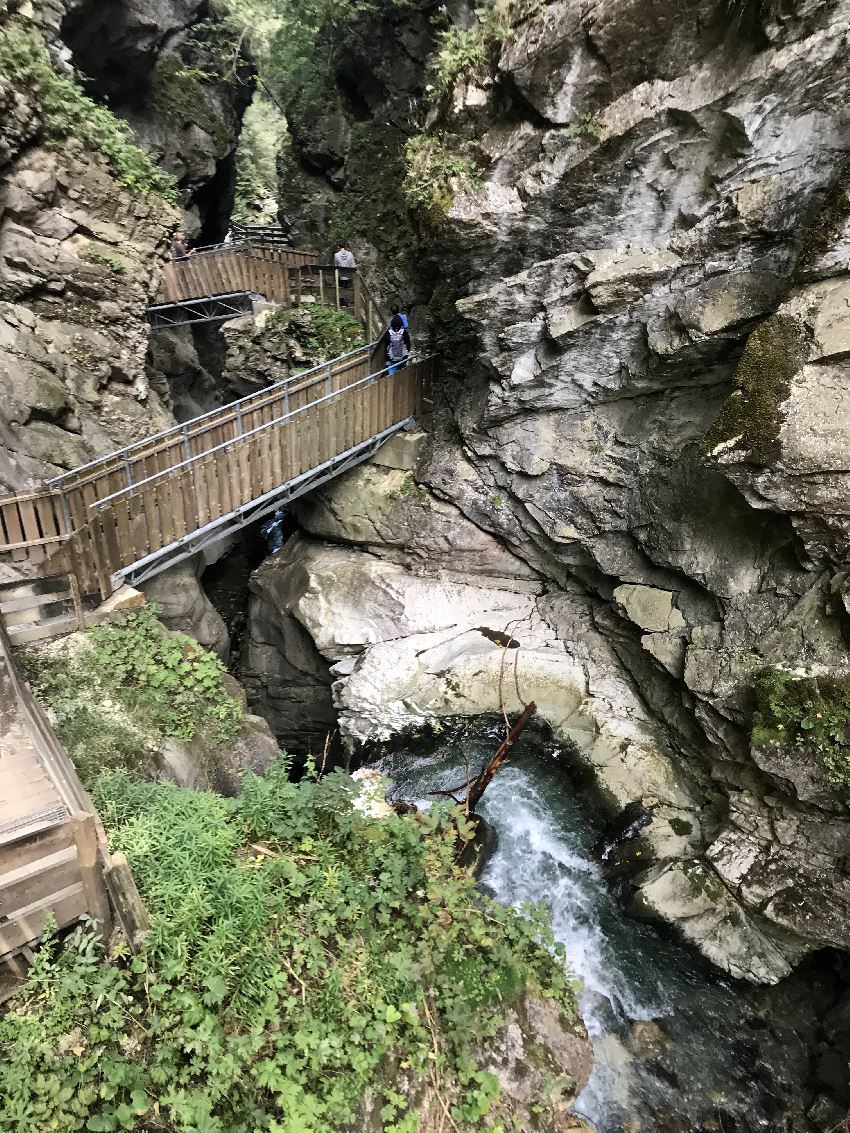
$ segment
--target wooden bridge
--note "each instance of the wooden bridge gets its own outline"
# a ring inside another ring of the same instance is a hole
[[[0,498],[0,563],[39,583],[14,590],[0,584],[0,963],[36,941],[50,913],[62,927],[88,911],[107,929],[117,915],[132,944],[144,926],[144,916],[125,858],[109,854],[99,820],[45,714],[17,673],[4,623],[20,618],[18,641],[84,626],[88,596],[108,597],[121,581],[141,581],[245,524],[250,523],[363,460],[422,411],[433,364],[425,357],[391,373],[383,364],[383,321],[358,272],[320,266],[311,253],[245,242],[197,254],[167,266],[151,319],[155,326],[196,320],[206,302],[208,316],[242,296],[289,304],[316,302],[347,309],[362,321],[370,344],[63,474],[33,491]],[[43,614],[47,608],[59,611],[54,619]]]
[[[239,287],[275,302],[318,302],[349,309],[361,320],[372,343],[63,474],[34,491],[0,498],[0,563],[20,563],[24,574],[69,575],[78,581],[81,593],[108,596],[120,581],[140,581],[194,553],[224,535],[259,518],[368,457],[385,440],[421,413],[433,366],[430,359],[415,360],[392,373],[384,365],[382,338],[385,325],[358,272],[307,262],[312,253],[239,244],[197,254],[166,266],[156,309],[216,297],[216,289]]]
[[[220,321],[251,312],[257,297],[281,305],[300,305],[306,302],[319,302],[347,311],[363,323],[368,341],[379,339],[385,325],[379,310],[358,270],[323,266],[314,252],[245,240],[200,250],[185,258],[165,265],[156,304],[149,308],[148,317],[155,330],[200,322]]]

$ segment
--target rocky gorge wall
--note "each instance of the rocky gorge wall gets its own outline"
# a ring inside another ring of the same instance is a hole
[[[330,718],[330,682],[342,732],[356,742],[442,714],[510,709],[534,697],[613,813],[632,801],[651,809],[652,822],[620,851],[636,910],[671,921],[723,969],[755,981],[775,982],[808,950],[850,944],[847,810],[816,745],[750,745],[754,683],[765,670],[846,677],[846,492],[850,430],[846,329],[848,201],[848,2],[651,5],[625,0],[560,0],[515,17],[509,33],[454,78],[430,110],[429,129],[445,153],[468,157],[477,171],[451,163],[446,208],[421,231],[421,257],[442,273],[432,304],[433,341],[445,351],[428,436],[415,456],[357,470],[297,508],[307,533],[259,570],[247,663],[260,671],[283,642],[299,639],[297,674],[279,667],[277,729],[289,728],[288,700],[317,698]],[[838,712],[832,744],[841,757],[848,720]],[[428,83],[420,68],[410,90]]]
[[[228,210],[228,188],[220,169],[231,162],[245,95],[233,83],[211,84],[186,76],[193,28],[210,17],[204,0],[165,0],[154,5],[127,3],[93,4],[52,0],[42,3],[0,3],[0,271],[0,372],[4,378],[0,411],[0,485],[18,490],[173,423],[167,378],[146,366],[150,335],[144,312],[158,288],[158,271],[171,232],[181,224],[215,226],[220,210]],[[156,167],[120,130],[125,118],[161,165]],[[192,82],[197,96],[174,109],[175,87]],[[86,86],[95,101],[85,101],[73,67],[92,76]],[[163,168],[177,179],[173,197],[187,212],[170,204]],[[124,118],[117,120],[98,108],[105,98]],[[212,189],[216,209],[204,202]]]

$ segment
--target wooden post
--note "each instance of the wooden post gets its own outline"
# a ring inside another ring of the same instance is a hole
[[[73,602],[77,626],[79,630],[85,630],[86,626],[82,604],[79,582],[76,573],[69,571],[68,576],[70,589]]]
[[[100,932],[104,940],[107,940],[112,930],[112,923],[108,898],[98,858],[98,841],[94,814],[77,812],[71,818],[84,893],[88,910],[93,919],[100,922]]]
[[[117,852],[111,855],[104,877],[107,889],[121,926],[133,951],[139,950],[150,927],[149,919],[137,889],[133,875],[126,857],[123,853]]]

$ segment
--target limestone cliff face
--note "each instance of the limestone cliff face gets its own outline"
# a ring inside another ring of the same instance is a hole
[[[400,553],[423,513],[418,489],[393,501],[409,515],[391,537],[361,498],[359,527],[348,512],[352,481],[324,492],[325,505],[301,512],[318,536],[361,544],[363,551],[299,545],[301,585],[283,603],[334,666],[342,724],[356,739],[442,711],[473,712],[506,698],[503,656],[475,628],[505,629],[519,641],[519,687],[544,703],[549,720],[572,741],[612,810],[638,798],[655,814],[631,857],[636,909],[674,921],[720,965],[749,979],[775,981],[802,952],[827,944],[849,947],[850,881],[845,869],[850,828],[836,792],[799,791],[787,765],[750,753],[753,679],[765,667],[847,673],[846,492],[850,439],[846,314],[849,296],[846,97],[850,88],[848,0],[651,5],[635,0],[557,0],[519,21],[478,74],[459,79],[429,120],[449,152],[474,155],[481,179],[453,178],[453,198],[430,245],[442,273],[436,341],[449,342],[429,443],[412,483],[430,491],[516,563],[510,580],[480,586],[455,532]]]
[[[167,381],[145,368],[150,336],[144,313],[157,289],[159,268],[170,232],[182,221],[180,212],[154,192],[143,195],[111,160],[76,141],[78,130],[70,120],[62,137],[52,128],[65,107],[45,104],[35,67],[52,65],[59,74],[70,75],[72,65],[95,76],[89,88],[95,98],[107,97],[139,127],[137,136],[177,174],[183,202],[200,221],[213,215],[202,211],[203,195],[219,177],[218,166],[233,149],[239,110],[235,96],[211,93],[204,120],[220,134],[214,146],[186,109],[184,127],[171,126],[142,80],[166,59],[174,59],[193,22],[208,15],[205,4],[185,2],[87,4],[51,2],[0,4],[0,45],[13,62],[0,75],[0,484],[17,490],[172,423]],[[170,148],[154,144],[156,129],[167,133]],[[195,140],[191,157],[178,148],[190,134]],[[134,118],[128,111],[133,98],[143,99]]]

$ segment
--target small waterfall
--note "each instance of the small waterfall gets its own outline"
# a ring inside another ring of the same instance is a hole
[[[609,891],[592,850],[599,836],[580,806],[559,763],[557,747],[550,744],[531,756],[521,754],[497,775],[483,799],[482,814],[496,831],[497,844],[481,875],[481,885],[502,903],[544,902],[551,915],[555,935],[565,945],[571,970],[583,983],[580,1008],[595,1049],[594,1072],[575,1109],[602,1133],[683,1133],[706,1131],[750,1133],[788,1128],[778,1115],[786,1101],[781,1090],[796,1093],[802,1083],[776,1080],[774,1061],[788,1071],[787,1037],[776,1038],[751,1003],[753,989],[735,987],[688,950],[660,935],[654,928],[626,917]],[[478,721],[447,730],[443,738],[426,744],[427,752],[403,743],[379,762],[380,769],[394,781],[394,795],[427,806],[434,800],[431,792],[452,789],[465,780],[467,762],[475,769],[496,747],[504,730],[498,723]],[[803,1047],[796,1073],[805,1081],[806,1061]]]

